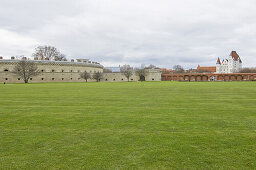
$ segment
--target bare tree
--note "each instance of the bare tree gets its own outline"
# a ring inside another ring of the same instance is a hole
[[[184,70],[182,66],[178,65],[174,65],[173,68],[174,72],[177,73],[184,73],[185,70]]]
[[[65,55],[60,53],[57,49],[58,48],[56,48],[52,46],[39,46],[35,49],[35,53],[32,55],[36,58],[40,60],[51,60],[60,61],[66,59],[66,56]]]
[[[136,75],[139,76],[139,81],[145,81],[145,77],[148,75],[148,71],[145,69],[137,69],[136,71]]]
[[[34,76],[37,76],[39,73],[38,68],[34,62],[33,61],[25,60],[23,59],[18,62],[14,68],[13,73],[19,76],[23,79],[25,83],[28,83],[29,79]]]
[[[129,65],[124,65],[120,67],[120,72],[122,72],[128,70],[133,70],[133,68]]]
[[[133,74],[133,70],[126,70],[122,72],[122,73],[127,79],[129,83],[130,78]]]
[[[240,70],[240,73],[256,73],[256,68],[242,68],[244,69]]]
[[[85,71],[86,72],[81,73],[80,76],[82,78],[86,80],[87,83],[87,80],[91,78],[91,74]]]
[[[99,72],[95,72],[92,77],[93,77],[93,80],[94,78],[97,82],[101,81],[99,80],[103,78],[103,73]]]
[[[133,68],[129,65],[124,65],[120,67],[120,71],[127,79],[129,83],[130,78],[133,74]]]
[[[146,68],[153,69],[157,68],[155,65],[151,64]]]

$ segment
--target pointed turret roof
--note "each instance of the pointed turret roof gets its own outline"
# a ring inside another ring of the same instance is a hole
[[[233,60],[238,61],[239,60],[239,56],[236,51],[232,51],[230,54],[231,57],[232,55]]]
[[[216,65],[217,64],[221,64],[219,57],[218,58]]]

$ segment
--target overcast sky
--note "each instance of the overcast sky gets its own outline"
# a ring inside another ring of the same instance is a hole
[[[67,55],[69,59],[76,58],[87,58],[101,63],[105,66],[116,66],[124,64],[138,65],[143,64],[153,64],[162,67],[172,68],[173,65],[179,64],[187,68],[195,67],[199,64],[202,66],[215,66],[217,57],[226,58],[232,50],[236,50],[240,56],[243,62],[243,66],[256,66],[256,0],[72,0],[0,0],[0,56],[7,58],[18,55],[31,56],[36,46],[41,45],[49,45],[57,47],[61,52]]]

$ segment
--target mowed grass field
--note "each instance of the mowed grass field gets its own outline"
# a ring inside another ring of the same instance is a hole
[[[256,169],[256,82],[127,82],[121,83],[57,83],[35,84],[0,84],[0,169]]]

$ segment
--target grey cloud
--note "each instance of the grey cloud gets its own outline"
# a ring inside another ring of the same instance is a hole
[[[255,57],[256,33],[256,26],[255,22],[256,14],[255,10],[256,4],[256,0],[192,0],[181,0],[177,1],[163,0],[142,0],[138,1],[132,0],[78,0],[74,1],[58,0],[25,0],[21,1],[17,0],[2,0],[0,3],[0,30],[8,31],[12,35],[18,35],[24,40],[26,45],[18,45],[14,37],[12,36],[11,44],[7,42],[4,46],[0,46],[0,55],[11,54],[6,47],[15,43],[16,50],[12,47],[12,52],[16,54],[22,52],[26,55],[31,55],[30,51],[38,45],[43,44],[54,45],[71,58],[89,58],[112,66],[124,63],[136,65],[145,64],[154,64],[163,67],[171,67],[175,64],[181,64],[188,68],[197,66],[197,64],[204,65],[215,65],[217,57],[221,57],[226,58],[231,50],[237,50],[241,57],[245,66],[256,66],[256,61]],[[10,36],[4,34],[6,40]]]

